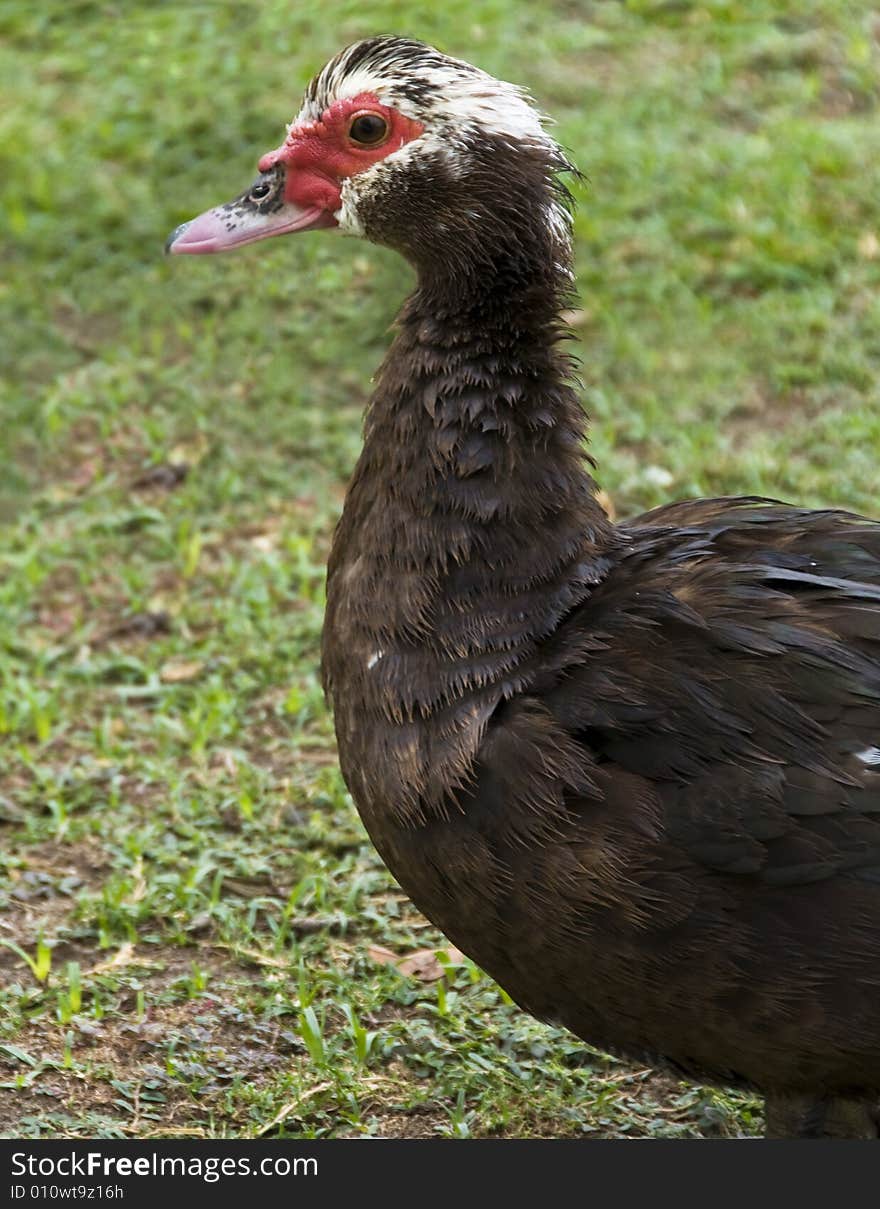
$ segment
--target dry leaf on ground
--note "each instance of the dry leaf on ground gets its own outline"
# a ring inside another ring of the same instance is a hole
[[[431,948],[418,950],[400,956],[382,946],[371,945],[368,951],[370,958],[378,964],[394,965],[404,977],[413,977],[423,982],[438,981],[444,975],[444,966],[438,958],[438,952],[444,955],[449,963],[459,963],[465,955],[459,950],[451,946],[443,951]]]

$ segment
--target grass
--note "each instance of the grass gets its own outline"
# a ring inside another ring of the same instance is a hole
[[[576,222],[581,308],[574,314],[600,479],[620,515],[684,495],[749,492],[879,513],[880,149],[877,15],[868,3],[672,0],[408,3],[327,1],[319,11],[284,3],[6,2],[0,15],[0,196],[8,235],[3,244],[0,526],[0,1132],[20,1136],[727,1136],[760,1131],[759,1104],[622,1064],[526,1017],[416,914],[385,873],[360,825],[336,767],[331,724],[316,681],[325,556],[359,441],[359,411],[410,272],[389,253],[324,234],[261,245],[233,257],[165,263],[161,242],[175,224],[239,190],[293,113],[304,81],[344,42],[383,29],[418,35],[530,87],[589,177]],[[392,959],[429,951],[402,969]]]

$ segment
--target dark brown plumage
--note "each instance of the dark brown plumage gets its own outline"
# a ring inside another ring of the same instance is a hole
[[[756,1086],[766,1094],[770,1135],[876,1137],[880,1094],[880,524],[841,512],[809,511],[759,499],[689,500],[613,526],[597,503],[583,442],[584,420],[558,340],[570,283],[567,229],[556,175],[567,163],[549,137],[530,133],[514,90],[416,43],[380,38],[343,53],[312,84],[300,122],[349,94],[397,109],[425,132],[340,180],[338,222],[406,252],[420,273],[368,405],[364,443],[330,556],[323,664],[345,778],[376,848],[417,906],[528,1010],[610,1050],[670,1065],[697,1078]],[[269,165],[274,182],[284,161],[289,199],[296,161],[281,149]]]

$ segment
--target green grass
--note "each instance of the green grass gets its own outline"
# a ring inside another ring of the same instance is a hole
[[[718,1135],[759,1132],[759,1105],[621,1064],[525,1017],[471,964],[452,953],[439,980],[423,981],[377,959],[445,945],[395,888],[368,843],[335,766],[332,729],[316,680],[326,550],[359,441],[359,412],[410,271],[389,253],[324,234],[261,245],[231,257],[166,263],[161,244],[173,225],[242,188],[261,152],[275,145],[309,75],[346,40],[385,29],[423,37],[531,88],[589,178],[576,220],[581,309],[574,315],[601,483],[622,515],[681,495],[752,492],[879,513],[880,145],[877,14],[869,3],[686,0],[391,2],[169,4],[5,1],[0,19],[0,194],[6,227],[0,278],[0,457],[0,1133],[43,1136]]]

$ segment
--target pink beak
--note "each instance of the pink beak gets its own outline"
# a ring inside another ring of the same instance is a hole
[[[283,199],[283,173],[257,183],[260,187],[271,182],[272,189],[265,198],[253,199],[251,191],[230,202],[216,207],[177,227],[166,243],[166,253],[199,255],[223,251],[281,234],[336,226],[333,215],[320,207],[303,208]]]

